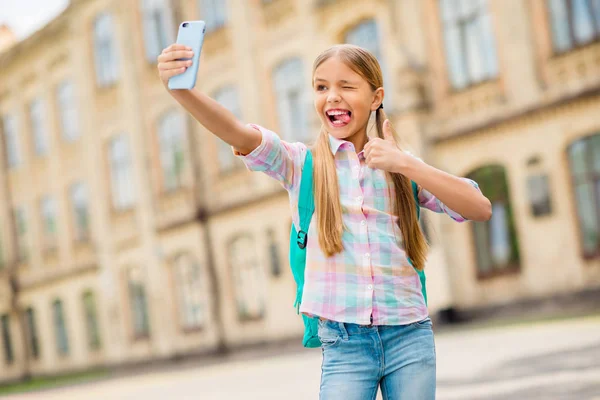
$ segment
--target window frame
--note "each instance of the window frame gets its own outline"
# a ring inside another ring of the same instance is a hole
[[[189,162],[189,158],[186,149],[188,146],[188,136],[185,115],[178,111],[173,109],[162,114],[159,118],[157,124],[157,139],[159,150],[159,159],[161,174],[161,185],[162,191],[168,193],[177,191],[181,189],[185,186],[185,177]],[[178,165],[177,153],[182,154],[179,168]],[[172,158],[169,162],[167,159],[167,155]],[[169,180],[173,178],[173,183]]]
[[[65,357],[69,355],[70,351],[69,336],[67,328],[67,324],[65,314],[64,302],[60,299],[56,298],[52,303],[52,318],[54,330],[55,345],[56,353],[61,357]],[[64,343],[60,342],[64,339]]]
[[[224,85],[213,92],[212,98],[231,112],[239,120],[243,120],[243,111],[239,95],[239,91],[236,85],[231,84],[229,85]],[[219,162],[219,173],[224,174],[240,169],[243,164],[237,159],[232,150],[231,146],[216,136],[215,140],[217,144],[217,154]]]
[[[148,62],[156,65],[158,56],[161,54],[162,50],[175,41],[174,33],[175,29],[173,11],[169,0],[140,0],[140,8],[141,14],[145,55]]]
[[[59,109],[59,124],[62,138],[68,142],[74,142],[81,136],[81,132],[79,120],[78,109],[76,99],[77,99],[75,85],[71,79],[65,79],[56,86],[56,99]]]
[[[290,56],[282,60],[272,69],[271,76],[275,101],[277,106],[277,112],[282,139],[291,142],[306,142],[310,140],[310,114],[309,110],[310,102],[310,87],[305,84],[305,64],[302,58],[298,56]],[[290,93],[298,94],[300,105],[300,112],[293,112],[289,101]],[[304,114],[299,117],[304,126],[299,128],[295,128],[294,119],[295,114]],[[290,80],[290,76],[294,77],[295,81]]]
[[[595,136],[600,140],[600,132],[575,139],[568,144],[565,151],[569,170],[568,173],[571,184],[574,211],[577,225],[577,232],[579,240],[580,252],[582,258],[588,260],[600,257],[600,207],[598,204],[599,196],[593,191],[595,197],[596,228],[599,239],[597,241],[595,251],[590,253],[586,252],[583,236],[581,221],[579,214],[579,205],[576,193],[577,179],[575,175],[573,164],[569,153],[570,153],[572,146],[579,142],[591,142]],[[594,174],[593,162],[591,158],[593,154],[589,147],[585,150],[586,182],[593,185],[600,184],[600,171]],[[600,159],[600,150],[598,156]]]
[[[569,45],[564,49],[558,49],[555,40],[555,29],[553,12],[554,8],[552,4],[552,0],[545,0],[545,7],[547,11],[548,25],[548,33],[550,37],[551,48],[554,55],[562,55],[591,45],[600,41],[600,1],[596,1],[596,6],[599,7],[599,10],[595,10],[593,0],[584,0],[587,4],[588,8],[591,12],[590,15],[592,28],[594,31],[592,38],[584,42],[579,43],[575,31],[576,22],[574,19],[574,9],[573,0],[554,0],[561,2],[565,8],[567,16],[566,22],[567,26]],[[594,13],[599,14],[596,19]]]
[[[2,132],[4,136],[5,148],[5,164],[8,170],[18,169],[23,163],[21,142],[20,141],[18,133],[18,123],[17,116],[10,114],[6,114],[2,116]]]
[[[218,30],[226,26],[228,22],[228,9],[229,3],[225,0],[198,0],[198,4],[202,18],[206,24],[206,34],[209,34]]]
[[[88,242],[90,238],[91,228],[91,220],[89,195],[88,186],[84,181],[77,181],[70,185],[69,190],[70,211],[73,230],[73,235],[76,243],[81,243]],[[86,226],[82,227],[80,223],[80,214],[78,211],[78,202],[80,201],[78,193],[82,193],[84,203]],[[80,189],[80,192],[76,191]]]
[[[248,280],[243,278],[241,275],[245,270],[253,270],[258,288],[256,294],[260,297],[266,288],[267,280],[259,262],[259,255],[257,251],[256,242],[255,238],[249,233],[243,233],[237,235],[230,240],[227,247],[228,261],[230,268],[235,296],[236,312],[239,321],[243,322],[261,320],[265,317],[267,310],[267,299],[263,296],[257,300],[257,310],[253,314],[252,310],[244,312],[244,308],[243,304],[246,299],[240,288],[242,287],[246,288],[249,284]],[[247,240],[248,244],[245,249],[249,249],[252,253],[243,255],[236,253],[236,245],[244,248],[240,243]],[[239,283],[244,280],[243,286]],[[235,258],[239,255],[239,259]]]
[[[44,195],[40,201],[40,212],[42,227],[41,232],[45,250],[52,250],[56,247],[58,234],[58,206],[56,197],[49,195]],[[49,222],[54,225],[54,230],[52,233],[49,229]],[[52,218],[52,222],[48,220]]]
[[[367,49],[375,56],[379,63],[381,68],[384,85],[385,95],[384,101],[387,112],[394,109],[395,98],[392,79],[389,72],[388,64],[385,59],[381,31],[379,24],[375,17],[360,20],[348,28],[343,35],[343,39],[345,43],[357,45]],[[360,33],[363,33],[372,27],[373,31],[369,33],[374,34],[376,44],[372,46],[366,44],[370,42],[368,39],[363,42],[364,38],[357,40],[351,40],[360,38]]]
[[[492,19],[492,15],[489,10],[489,0],[481,0],[480,6],[474,7],[470,16],[458,15],[447,17],[444,11],[446,7],[442,3],[450,0],[438,0],[439,17],[442,39],[441,41],[446,74],[451,91],[458,92],[490,82],[496,81],[501,76],[497,37]],[[474,72],[470,70],[470,51],[475,51],[478,56],[478,61],[482,66],[482,76],[478,78],[473,76]],[[458,51],[454,48],[452,53],[448,42],[448,35],[449,25],[458,30]],[[453,70],[450,54],[455,54],[460,60],[460,70],[464,83],[460,83]],[[468,44],[467,37],[475,36],[465,33],[471,24],[475,27],[479,41],[472,50],[473,44]],[[486,32],[487,28],[481,22],[484,18],[488,19],[489,32]],[[492,52],[486,53],[480,50],[489,48],[489,44],[493,46]],[[462,2],[471,0],[458,0]],[[487,59],[493,55],[493,59]],[[487,40],[486,44],[482,40]]]
[[[180,253],[172,259],[171,268],[176,295],[178,325],[184,333],[195,332],[203,329],[206,322],[206,305],[202,296],[204,289],[201,264],[190,254],[186,253]],[[181,269],[186,267],[184,262],[188,262],[187,266],[187,271]],[[190,310],[194,316],[190,318]]]
[[[113,210],[120,212],[131,210],[134,208],[137,200],[134,188],[134,170],[133,155],[131,149],[129,136],[125,133],[121,133],[112,137],[108,144],[108,155],[111,195],[111,201]],[[123,153],[117,153],[117,149],[118,149]],[[117,148],[120,144],[122,148]],[[127,190],[123,191],[124,187]]]
[[[48,132],[45,128],[46,112],[46,107],[42,97],[35,97],[30,103],[28,109],[30,128],[33,141],[35,155],[39,157],[43,157],[47,156],[50,150],[50,146]]]
[[[146,281],[142,275],[144,272],[140,266],[127,267],[125,271],[127,290],[127,295],[129,306],[129,320],[133,341],[149,339],[151,334],[149,305],[146,287]],[[143,310],[142,314],[138,315],[139,310]],[[141,304],[142,308],[138,308]],[[141,321],[141,325],[137,323]]]
[[[28,224],[27,211],[24,206],[18,206],[13,209],[13,219],[16,233],[17,259],[19,263],[27,262],[29,258],[30,247],[28,231]]]
[[[479,262],[479,249],[477,237],[477,232],[478,226],[485,226],[488,232],[488,236],[487,251],[491,253],[492,249],[491,236],[489,233],[491,221],[479,222],[471,221],[471,227],[470,231],[475,266],[477,279],[482,280],[518,273],[521,271],[522,262],[521,249],[519,245],[519,233],[516,224],[516,219],[514,216],[514,207],[511,201],[508,175],[506,168],[502,164],[492,163],[479,166],[468,174],[467,177],[477,182],[481,190],[485,190],[487,184],[483,178],[476,176],[488,167],[491,172],[487,173],[488,177],[494,175],[498,179],[498,174],[502,174],[505,180],[506,193],[503,193],[499,196],[494,196],[484,193],[489,199],[493,207],[494,203],[500,203],[505,204],[507,213],[507,218],[510,218],[507,226],[509,238],[510,250],[509,261],[505,264],[499,267],[493,264],[493,259],[489,259],[492,263],[489,271],[483,271]],[[516,240],[516,245],[513,249],[512,240]]]
[[[93,44],[94,60],[96,76],[96,83],[98,87],[103,88],[112,86],[118,82],[120,73],[119,69],[118,42],[115,37],[114,33],[116,32],[112,13],[107,11],[103,11],[96,15],[93,24]]]
[[[0,318],[1,333],[2,339],[2,347],[4,358],[4,364],[7,366],[14,365],[15,359],[14,344],[12,338],[10,320],[10,316],[7,314],[3,314]]]
[[[27,335],[28,349],[31,355],[34,360],[38,360],[41,355],[41,351],[39,341],[39,337],[37,328],[36,313],[34,308],[31,306],[25,310],[25,321],[27,328]]]
[[[87,349],[93,351],[97,351],[101,349],[101,340],[99,323],[98,318],[98,307],[95,294],[90,288],[82,293],[81,299],[82,303],[83,317],[86,331],[87,341]],[[87,301],[91,299],[89,304]]]

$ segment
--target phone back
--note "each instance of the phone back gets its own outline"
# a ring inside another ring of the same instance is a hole
[[[183,73],[170,78],[168,84],[169,89],[191,89],[195,86],[197,74],[199,66],[199,60],[204,38],[205,28],[205,21],[185,21],[180,24],[179,27],[177,39],[177,43],[191,47],[193,51],[192,65]]]

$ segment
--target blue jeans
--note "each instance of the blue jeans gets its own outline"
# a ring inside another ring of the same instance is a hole
[[[393,326],[367,326],[323,320],[319,321],[319,337],[322,343],[323,360],[320,393],[320,400],[375,400],[379,384],[384,400],[434,400],[436,387],[436,358],[431,319],[427,318],[421,321],[407,325]]]

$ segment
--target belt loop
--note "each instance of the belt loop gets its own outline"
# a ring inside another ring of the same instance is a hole
[[[338,322],[339,328],[342,334],[343,341],[344,340],[348,340],[348,333],[346,329],[345,324],[342,322]]]

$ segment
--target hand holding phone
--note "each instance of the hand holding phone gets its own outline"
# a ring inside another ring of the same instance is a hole
[[[191,57],[184,58],[189,52],[172,53],[173,56],[184,56],[178,59],[162,60],[165,62],[174,62],[181,65],[186,69],[181,72],[172,74],[168,80],[168,88],[172,90],[175,89],[191,89],[195,86],[199,65],[199,60],[204,38],[205,28],[205,21],[186,21],[180,24],[176,43],[191,49],[193,53]],[[191,59],[191,65],[188,64]]]

